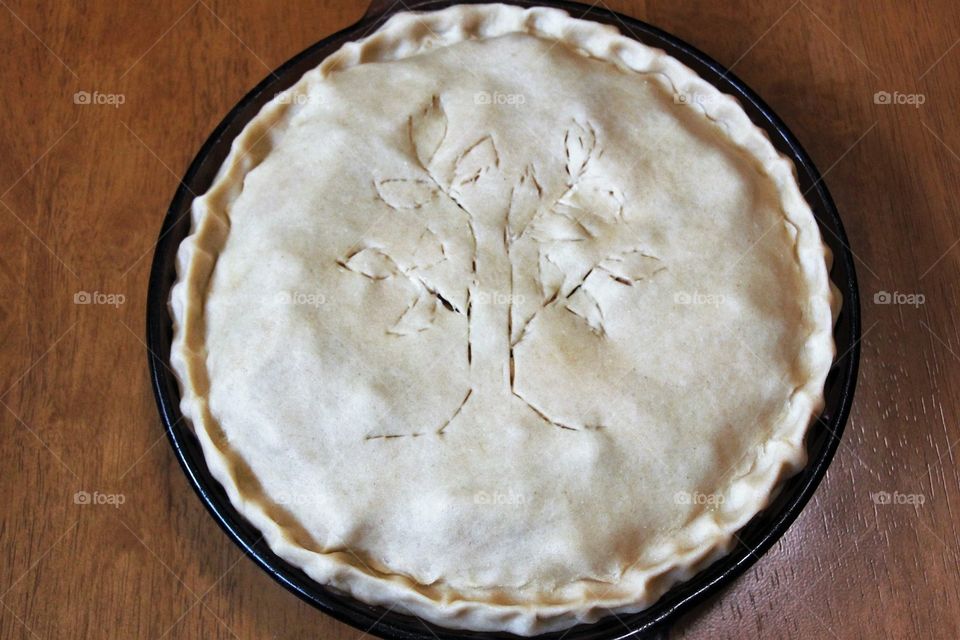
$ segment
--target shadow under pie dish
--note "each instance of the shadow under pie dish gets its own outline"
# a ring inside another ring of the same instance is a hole
[[[207,465],[238,511],[263,533],[272,551],[313,578],[366,602],[405,610],[443,627],[530,635],[646,608],[674,583],[686,579],[730,549],[736,531],[765,506],[781,481],[804,465],[803,435],[822,405],[822,390],[833,356],[833,316],[840,302],[828,283],[829,256],[791,167],[737,104],[674,59],[595,23],[576,20],[556,10],[472,4],[427,14],[399,14],[366,39],[347,45],[262,109],[237,138],[210,190],[193,202],[193,229],[179,250],[171,362],[182,384],[181,406],[203,448]]]

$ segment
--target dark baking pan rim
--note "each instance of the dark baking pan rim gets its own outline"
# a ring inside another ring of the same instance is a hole
[[[785,482],[772,503],[737,534],[737,543],[731,552],[683,583],[674,586],[652,606],[637,614],[610,616],[595,623],[579,625],[567,631],[536,636],[542,640],[605,640],[645,637],[661,633],[686,612],[715,593],[749,568],[787,531],[819,485],[837,449],[852,403],[859,363],[860,307],[853,255],[837,211],[818,170],[788,128],[764,102],[736,76],[696,48],[644,22],[603,9],[565,1],[515,2],[510,4],[562,8],[575,16],[617,26],[624,35],[661,49],[685,63],[721,91],[736,97],[755,124],[766,131],[775,147],[794,161],[800,186],[835,257],[830,276],[843,295],[843,305],[834,333],[838,353],[827,381],[825,410],[810,427],[806,441],[808,462],[801,472]],[[367,605],[316,582],[272,552],[258,531],[239,514],[206,466],[200,445],[179,410],[180,391],[169,365],[172,325],[168,309],[169,293],[175,279],[175,254],[190,227],[189,207],[195,194],[205,193],[237,134],[265,103],[346,42],[357,39],[377,28],[390,14],[403,9],[433,10],[459,3],[440,0],[404,4],[399,2],[382,11],[373,9],[359,22],[320,41],[288,61],[249,92],[227,115],[202,146],[177,189],[164,220],[155,251],[149,283],[146,324],[150,375],[162,422],[179,463],[206,508],[233,541],[265,571],[293,593],[325,613],[370,634],[393,640],[447,640],[466,638],[514,639],[518,636],[449,630],[385,608]]]

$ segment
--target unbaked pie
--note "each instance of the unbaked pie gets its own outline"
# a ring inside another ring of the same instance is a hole
[[[373,35],[345,46],[264,107],[238,137],[210,190],[193,202],[193,230],[178,250],[178,280],[171,299],[175,330],[171,359],[182,386],[182,409],[201,441],[207,464],[237,509],[263,533],[272,550],[319,582],[446,627],[533,634],[644,607],[730,549],[737,531],[765,506],[781,481],[805,464],[804,432],[822,406],[823,385],[834,353],[832,325],[839,302],[827,278],[830,258],[792,168],[737,104],[676,60],[603,26],[551,9],[472,4],[424,14],[398,13]]]

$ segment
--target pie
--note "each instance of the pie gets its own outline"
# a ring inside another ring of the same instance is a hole
[[[472,5],[393,16],[378,32],[343,47],[266,105],[237,138],[210,189],[192,203],[192,232],[178,249],[178,281],[170,299],[175,331],[171,360],[182,386],[181,407],[203,447],[206,463],[240,513],[260,530],[273,551],[320,583],[448,628],[533,635],[648,607],[672,585],[693,575],[732,548],[738,530],[767,505],[782,481],[805,465],[804,433],[823,405],[823,386],[835,352],[831,331],[840,300],[828,279],[830,256],[789,162],[735,102],[676,60],[604,26],[552,9]]]

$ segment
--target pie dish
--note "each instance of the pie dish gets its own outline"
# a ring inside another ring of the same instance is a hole
[[[208,466],[239,511],[262,531],[273,551],[314,578],[370,603],[396,607],[446,627],[531,635],[642,608],[731,548],[736,532],[768,503],[781,481],[804,465],[803,434],[823,404],[823,385],[834,354],[832,324],[840,302],[827,277],[830,258],[787,159],[779,155],[739,106],[671,57],[619,35],[615,30],[547,9],[470,4],[427,14],[397,14],[374,35],[344,47],[267,105],[243,130],[209,191],[193,203],[192,233],[181,245],[171,305],[175,325],[171,362],[181,382],[181,408],[198,435]]]

